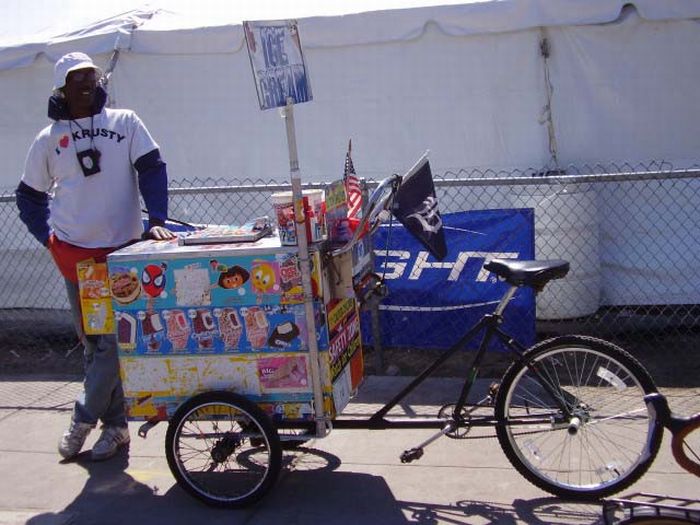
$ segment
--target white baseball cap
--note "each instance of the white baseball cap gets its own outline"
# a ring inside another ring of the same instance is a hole
[[[77,70],[89,68],[95,69],[99,77],[103,74],[101,69],[93,63],[92,59],[87,54],[80,52],[72,52],[63,56],[56,62],[54,70],[54,84],[53,89],[55,90],[64,87],[67,75],[71,72]]]

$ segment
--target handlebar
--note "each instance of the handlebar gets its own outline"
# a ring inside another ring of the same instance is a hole
[[[361,220],[354,232],[352,237],[346,244],[331,251],[331,256],[338,256],[351,250],[353,246],[357,244],[363,235],[374,233],[381,223],[385,221],[389,216],[392,205],[397,192],[401,184],[403,177],[397,174],[394,174],[382,180],[369,197],[367,205],[363,211],[363,215]]]

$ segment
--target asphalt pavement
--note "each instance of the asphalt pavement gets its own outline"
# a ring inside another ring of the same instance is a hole
[[[154,427],[145,439],[137,437],[138,422],[129,423],[132,437],[130,448],[107,462],[93,463],[87,451],[71,461],[62,463],[55,447],[69,421],[72,403],[81,388],[76,379],[0,377],[0,525],[124,524],[128,523],[233,525],[356,524],[536,524],[602,524],[601,504],[563,502],[528,483],[511,467],[489,429],[472,432],[475,439],[455,440],[442,437],[427,448],[421,460],[403,465],[398,457],[403,450],[416,446],[432,434],[433,430],[333,430],[327,438],[313,440],[297,451],[285,451],[283,472],[273,490],[257,505],[241,510],[212,509],[192,498],[177,485],[168,468],[164,451],[166,423]],[[647,475],[621,495],[644,492],[698,499],[700,481],[677,466],[670,455],[669,438],[666,434],[660,453]],[[452,400],[459,388],[458,380],[437,378],[430,380],[398,408],[403,412],[435,415],[441,404]],[[345,412],[353,414],[370,414],[390,398],[408,378],[370,376]],[[700,411],[700,389],[665,389],[673,409],[683,413]],[[88,452],[99,432],[93,432],[85,445]]]

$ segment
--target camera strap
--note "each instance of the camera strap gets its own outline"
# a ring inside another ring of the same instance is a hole
[[[94,140],[94,115],[90,115],[90,128],[89,132],[90,140],[90,149],[95,151]],[[76,120],[70,119],[69,122],[69,128],[72,134],[73,130],[72,129],[72,124],[75,124],[81,131],[84,135],[85,130]],[[75,141],[73,141],[76,154],[77,156],[79,153]]]

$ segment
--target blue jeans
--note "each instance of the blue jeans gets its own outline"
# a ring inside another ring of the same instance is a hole
[[[76,330],[84,348],[84,391],[75,404],[73,414],[74,421],[83,423],[96,424],[100,419],[104,425],[127,427],[123,389],[119,373],[119,366],[116,335],[112,334],[100,335],[85,335],[83,331],[78,286],[70,281],[65,280],[70,305]]]

